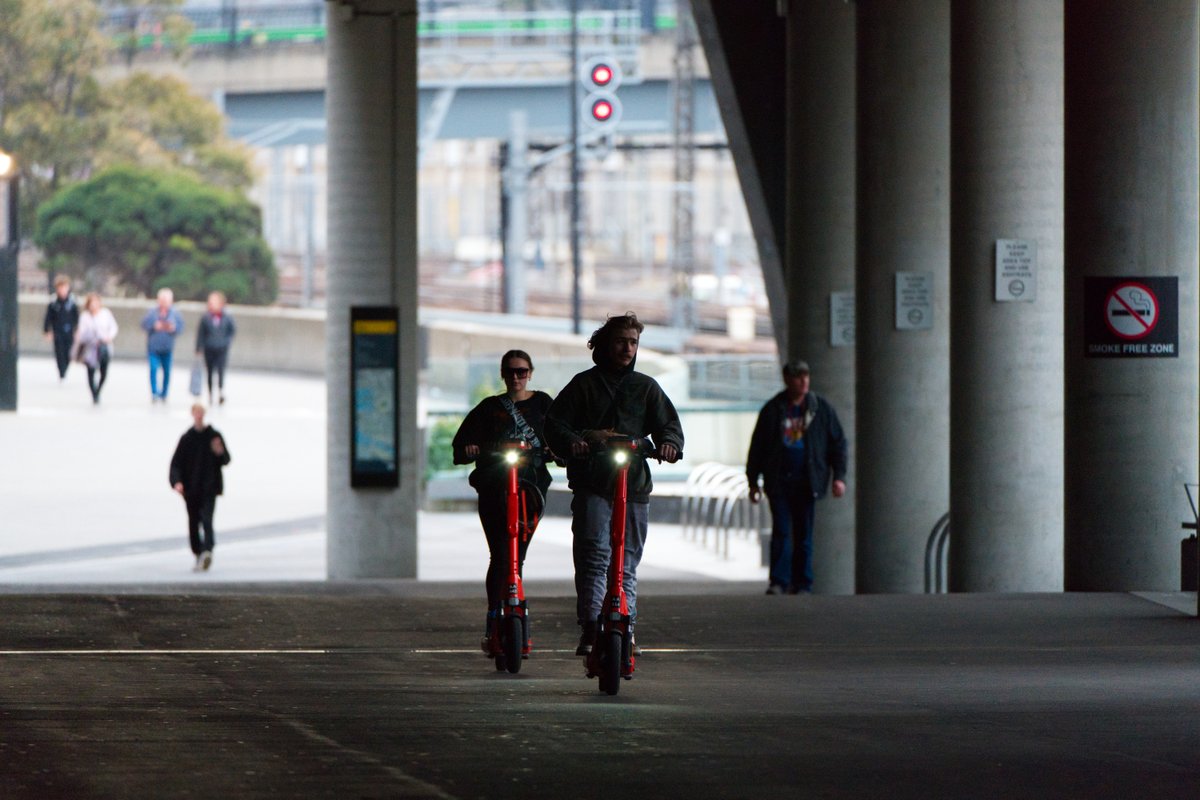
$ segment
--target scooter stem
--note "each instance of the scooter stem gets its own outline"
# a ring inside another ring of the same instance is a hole
[[[627,482],[629,462],[627,461],[619,470],[616,477],[612,509],[611,544],[613,555],[611,562],[612,570],[610,577],[610,593],[613,598],[618,600],[619,612],[623,615],[629,614],[623,580],[625,555],[624,550],[626,528],[628,495],[627,490]]]

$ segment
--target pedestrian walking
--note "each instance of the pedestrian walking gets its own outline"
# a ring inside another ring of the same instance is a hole
[[[156,295],[156,307],[149,310],[140,324],[147,334],[147,352],[150,374],[150,385],[153,402],[166,401],[169,386],[175,338],[183,332],[184,324],[182,317],[174,307],[174,298],[172,290],[168,288],[161,288]],[[159,375],[161,371],[161,391],[159,387]]]
[[[86,295],[83,313],[80,317],[75,339],[76,358],[86,366],[88,383],[94,404],[99,404],[101,391],[106,380],[109,362],[112,356],[114,341],[119,329],[116,321],[110,310],[104,306],[101,297],[98,293],[93,292]]]
[[[80,316],[80,310],[71,292],[71,282],[68,277],[60,275],[54,281],[55,297],[48,305],[44,319],[43,328],[45,338],[53,344],[60,381],[64,380],[71,360],[71,355]]]
[[[751,502],[757,503],[760,496],[759,479],[761,475],[772,515],[771,553],[767,594],[811,593],[813,584],[812,549],[816,502],[828,493],[832,477],[832,493],[835,498],[844,496],[848,454],[848,444],[835,409],[828,401],[810,390],[811,376],[808,364],[801,360],[791,360],[782,367],[785,389],[769,400],[760,410],[747,455],[746,472]]]
[[[170,463],[169,480],[172,488],[184,498],[187,510],[190,547],[196,558],[194,571],[207,571],[211,566],[215,544],[215,534],[213,523],[216,499],[224,492],[222,468],[230,463],[231,458],[222,435],[215,429],[205,423],[206,408],[201,404],[196,402],[191,408],[194,424],[180,439]]]
[[[224,390],[226,369],[230,347],[236,334],[236,324],[226,308],[226,296],[219,290],[210,293],[207,299],[207,308],[198,325],[196,345],[196,358],[203,357],[206,368],[209,405],[212,406],[214,401],[213,383],[214,373],[217,378],[217,404],[224,404],[226,399]]]

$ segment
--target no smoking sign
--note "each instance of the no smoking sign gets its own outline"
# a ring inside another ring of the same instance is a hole
[[[1128,282],[1118,285],[1109,291],[1105,309],[1107,326],[1118,337],[1129,340],[1143,339],[1153,331],[1159,319],[1159,308],[1157,295],[1143,284],[1136,282]]]
[[[1138,277],[1096,278],[1085,278],[1085,331],[1086,355],[1090,357],[1178,357],[1178,279],[1174,277]]]

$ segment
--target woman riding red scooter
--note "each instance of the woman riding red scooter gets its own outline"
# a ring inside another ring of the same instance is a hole
[[[530,518],[519,544],[519,563],[523,565],[529,541],[536,526],[551,479],[546,464],[544,428],[545,414],[552,401],[546,392],[528,390],[527,385],[533,374],[532,358],[523,350],[509,350],[501,359],[501,376],[507,389],[504,394],[485,398],[465,418],[453,439],[454,464],[476,463],[469,480],[478,493],[478,512],[490,552],[490,561],[486,578],[488,609],[486,625],[481,647],[489,657],[493,656],[493,632],[505,597],[510,557],[507,506],[508,465],[496,444],[505,440],[522,439],[530,446],[518,476]]]

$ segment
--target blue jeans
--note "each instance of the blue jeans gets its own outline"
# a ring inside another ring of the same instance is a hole
[[[168,391],[173,354],[171,352],[163,353],[149,352],[148,356],[150,375],[150,385],[153,396],[165,399]],[[162,388],[160,393],[158,387],[158,372],[161,367],[162,373]]]
[[[608,570],[611,558],[610,524],[612,513],[612,499],[586,492],[575,492],[572,502],[573,549],[578,620],[580,624],[597,621],[607,589]],[[631,621],[636,621],[636,571],[643,553],[648,527],[648,503],[627,503],[623,580]]]
[[[772,515],[771,558],[769,578],[770,584],[801,591],[810,591],[813,583],[812,552],[815,503],[808,480],[783,479],[768,498]]]

